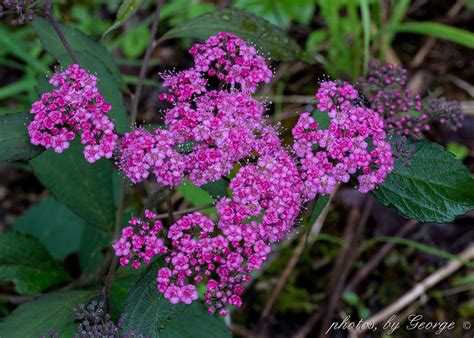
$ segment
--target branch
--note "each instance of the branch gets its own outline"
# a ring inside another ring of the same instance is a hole
[[[417,284],[409,291],[397,300],[379,312],[364,321],[375,325],[387,319],[401,310],[426,293],[426,291],[458,270],[463,265],[463,261],[468,261],[474,259],[474,245],[471,245],[459,254],[461,260],[453,260],[424,279],[424,280]],[[358,330],[349,330],[357,332],[357,334],[361,334],[366,331],[363,329]]]
[[[151,31],[150,38],[144,58],[142,66],[140,70],[139,79],[136,88],[135,93],[132,100],[131,115],[131,119],[132,123],[135,122],[138,110],[139,99],[140,99],[143,83],[148,65],[153,49],[153,43],[157,32],[160,14],[161,8],[165,0],[156,0],[156,7],[153,19]]]
[[[397,244],[393,242],[389,242],[384,245],[371,259],[371,260],[364,265],[355,275],[350,281],[345,288],[345,292],[350,292],[356,290],[360,283],[366,278],[369,273],[377,267],[396,245]],[[403,237],[412,230],[419,224],[417,221],[412,220],[405,223],[402,228],[394,235],[398,237]]]
[[[50,0],[46,2],[45,7],[45,15],[55,31],[68,54],[74,63],[79,65],[79,62],[74,53],[72,49],[66,39],[63,33],[59,24],[55,18],[53,13],[52,12],[51,2]]]
[[[114,228],[113,239],[114,243],[120,236],[120,232],[122,216],[124,206],[125,192],[125,184],[124,179],[121,179],[120,184],[119,197],[118,206],[116,211]],[[109,311],[109,294],[110,286],[112,282],[118,263],[118,257],[114,255],[107,274],[102,291],[105,300],[107,313]],[[108,251],[113,254],[111,247]]]
[[[170,225],[174,223],[173,206],[172,200],[171,199],[172,195],[172,191],[171,188],[168,192],[167,201],[167,205],[168,217],[170,224]]]
[[[7,294],[2,293],[1,295],[0,293],[0,300],[2,300],[12,304],[17,305],[30,301],[37,297],[41,295],[41,294],[32,295],[28,296],[17,295]]]
[[[357,257],[358,246],[366,224],[367,223],[374,200],[370,195],[367,195],[362,213],[356,208],[352,209],[349,215],[348,225],[344,231],[344,244],[340,251],[332,270],[326,292],[328,296],[328,300],[324,315],[322,318],[321,330],[318,336],[323,338],[327,329],[336,310],[344,289],[345,282]]]
[[[190,213],[201,210],[213,207],[215,206],[211,204],[207,204],[207,205],[200,206],[177,211],[172,213],[174,216],[178,216]],[[170,216],[169,212],[165,213],[156,215],[158,219],[162,219],[169,218]]]

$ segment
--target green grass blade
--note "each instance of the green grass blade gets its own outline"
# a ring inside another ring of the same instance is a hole
[[[404,17],[408,9],[410,4],[410,0],[400,0],[395,3],[392,11],[393,13],[389,21],[388,25],[389,29],[385,33],[385,38],[383,41],[383,50],[386,50],[391,44],[395,35],[395,31],[393,31],[393,27],[395,27],[399,25],[401,21]]]
[[[15,82],[11,84],[4,86],[0,88],[0,100],[10,97],[29,90],[34,87],[35,83],[31,78],[27,78]]]
[[[47,73],[49,70],[47,66],[40,62],[33,56],[28,53],[20,44],[16,39],[12,39],[10,34],[7,30],[0,26],[0,44],[7,48],[9,52],[25,62],[27,64],[39,71],[45,73]]]
[[[396,32],[400,32],[421,34],[428,35],[433,37],[447,40],[470,48],[474,48],[474,33],[465,30],[439,23],[431,22],[407,22],[399,25],[393,28]]]
[[[369,51],[371,37],[370,34],[371,21],[370,16],[370,10],[368,0],[361,0],[360,6],[361,8],[361,13],[363,29],[364,45],[364,53],[363,72],[364,76],[367,74],[370,57],[370,49]]]
[[[435,256],[451,260],[459,260],[462,264],[472,268],[474,267],[474,263],[467,261],[463,259],[457,255],[438,249],[434,247],[423,244],[416,241],[410,240],[405,238],[393,236],[379,236],[373,238],[369,240],[367,244],[371,244],[381,242],[390,242],[410,247],[415,249],[429,254]]]
[[[337,245],[342,246],[344,242],[341,238],[336,236],[324,233],[319,233],[316,238],[315,240],[318,241],[323,241],[332,243]]]

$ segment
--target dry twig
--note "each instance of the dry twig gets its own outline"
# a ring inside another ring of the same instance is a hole
[[[453,260],[430,275],[411,289],[401,297],[388,306],[366,320],[367,323],[372,323],[376,325],[396,314],[407,306],[426,293],[426,291],[458,270],[463,264],[463,262],[459,260]],[[471,245],[459,254],[461,260],[466,261],[474,259],[474,245]],[[359,334],[362,334],[366,330],[360,329],[355,331]]]
[[[356,290],[359,284],[367,277],[370,272],[374,270],[393,249],[397,244],[393,242],[389,242],[384,245],[371,259],[371,260],[364,265],[361,269],[359,269],[355,275],[347,285],[344,291],[348,292]],[[402,226],[400,230],[394,235],[398,237],[403,237],[415,228],[418,224],[418,221],[410,220]]]

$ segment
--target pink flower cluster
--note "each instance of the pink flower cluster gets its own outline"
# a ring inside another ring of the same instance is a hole
[[[211,77],[215,77],[234,88],[239,84],[241,92],[255,92],[257,85],[262,82],[268,83],[272,77],[272,73],[267,64],[265,59],[257,53],[255,48],[249,45],[243,40],[232,34],[221,32],[216,35],[211,37],[203,44],[196,44],[190,49],[190,53],[194,58],[196,71],[207,73],[206,74]]]
[[[244,284],[249,281],[251,272],[260,268],[270,252],[270,244],[284,238],[293,226],[299,214],[303,200],[302,193],[302,184],[296,163],[287,152],[280,147],[275,153],[261,156],[256,163],[243,166],[229,184],[232,198],[223,197],[216,205],[220,218],[217,226],[208,218],[197,212],[186,215],[170,226],[166,234],[155,214],[149,211],[145,212],[146,222],[133,217],[129,224],[139,229],[134,231],[129,227],[125,228],[119,241],[113,246],[121,264],[126,265],[133,260],[132,267],[139,268],[141,259],[147,265],[153,256],[162,254],[167,265],[158,270],[157,281],[158,290],[173,304],[181,302],[189,304],[198,298],[196,284],[206,285],[205,302],[211,312],[226,315],[228,306],[241,306],[241,296],[244,291]],[[167,237],[166,245],[157,237],[160,230],[162,239]]]
[[[242,302],[240,296],[244,292],[243,284],[250,279],[248,273],[251,269],[248,257],[253,254],[265,255],[267,248],[263,246],[252,248],[233,247],[231,242],[222,235],[212,235],[216,227],[211,220],[197,212],[184,216],[169,228],[168,237],[171,241],[172,250],[165,260],[169,265],[158,270],[157,281],[158,289],[173,304],[180,302],[188,304],[197,299],[197,294],[195,284],[201,283],[206,285],[207,289],[205,294],[206,302],[211,313],[218,311],[222,315],[227,314],[226,305],[240,306]]]
[[[91,163],[101,158],[111,158],[113,153],[118,136],[114,132],[114,124],[106,114],[111,110],[111,105],[104,100],[96,86],[97,78],[75,64],[69,67],[64,71],[55,73],[48,82],[55,88],[50,92],[43,93],[40,99],[33,103],[31,112],[34,116],[28,127],[28,132],[32,144],[54,149],[59,154],[69,147],[71,141],[75,138],[76,133],[80,133],[82,143],[86,145],[84,149],[84,157]]]
[[[304,194],[306,199],[313,199],[318,194],[328,194],[334,191],[336,184],[340,182],[348,182],[351,175],[356,175],[359,182],[358,190],[364,193],[374,189],[377,185],[383,182],[387,174],[393,170],[393,158],[390,144],[385,141],[384,121],[375,111],[357,104],[359,93],[349,83],[330,81],[321,83],[320,87],[316,94],[318,114],[329,114],[330,122],[328,129],[318,129],[318,123],[311,117],[310,113],[303,113],[292,131],[295,141],[293,148],[296,154],[301,160],[301,174],[304,181]]]
[[[150,261],[149,253],[153,255],[162,254],[167,265],[159,269],[157,279],[158,290],[173,304],[181,302],[189,304],[198,298],[196,284],[206,285],[205,302],[211,313],[227,314],[227,306],[241,306],[241,295],[252,271],[260,268],[270,251],[270,244],[282,239],[291,230],[299,214],[303,200],[302,191],[303,185],[296,162],[282,146],[275,128],[266,123],[263,104],[250,96],[260,82],[268,82],[272,74],[263,58],[256,54],[255,49],[231,34],[220,33],[200,45],[196,45],[190,50],[195,59],[195,68],[164,76],[164,86],[170,89],[160,97],[174,106],[165,112],[165,129],[156,129],[153,133],[139,129],[125,135],[120,143],[121,157],[120,163],[126,175],[135,183],[147,178],[152,170],[160,183],[176,187],[186,174],[194,184],[199,185],[219,179],[230,172],[236,163],[246,158],[246,164],[242,165],[230,182],[231,198],[224,197],[215,205],[220,216],[217,225],[198,212],[185,216],[170,226],[167,234],[164,228],[161,238],[166,238],[166,250],[160,242],[140,256],[145,264]],[[130,261],[128,249],[135,241],[148,243],[149,235],[141,233],[142,240],[132,239],[128,228],[114,247],[125,265]],[[207,89],[214,76],[229,86],[217,90]],[[141,229],[155,229],[149,224],[155,221],[152,216],[144,222],[131,219]],[[157,241],[156,233],[152,232],[151,239]],[[188,152],[178,152],[184,145]],[[249,158],[258,158],[253,164]]]
[[[265,105],[250,96],[260,82],[268,82],[272,74],[262,57],[258,55],[253,47],[249,46],[242,40],[231,34],[221,33],[208,39],[204,44],[195,44],[190,51],[195,59],[195,67],[175,73],[164,74],[164,87],[168,87],[168,92],[160,95],[160,99],[168,101],[174,106],[165,112],[165,126],[169,132],[160,131],[153,136],[141,130],[126,134],[120,145],[121,155],[120,164],[126,176],[136,183],[148,177],[152,169],[158,182],[172,186],[178,185],[186,174],[195,185],[202,185],[219,179],[229,173],[235,163],[247,157],[260,148],[262,142],[271,144],[263,139],[277,134],[265,122],[264,115]],[[207,87],[209,82],[206,76],[211,77],[216,76],[231,85],[230,90],[213,90]],[[179,154],[184,144],[191,148],[187,153]],[[157,142],[163,145],[159,150],[155,150]]]
[[[135,184],[140,182],[148,177],[152,170],[158,182],[164,185],[175,186],[181,182],[184,176],[185,164],[183,156],[175,149],[176,144],[170,136],[167,130],[156,128],[153,133],[142,129],[138,129],[130,133],[126,133],[120,141],[119,147],[121,151],[120,166],[124,171],[125,175]]]
[[[116,256],[121,258],[119,261],[122,266],[127,266],[131,261],[133,268],[138,269],[140,266],[142,260],[147,265],[156,254],[164,254],[168,251],[164,245],[163,240],[157,237],[158,234],[163,228],[161,221],[156,218],[156,214],[146,209],[145,214],[146,222],[137,217],[133,217],[129,222],[130,225],[122,229],[122,235],[118,241],[113,246]]]
[[[266,243],[271,243],[281,240],[293,227],[301,209],[303,184],[296,163],[286,151],[280,150],[273,153],[264,155],[259,158],[257,163],[244,166],[231,181],[229,186],[232,192],[232,198],[223,198],[216,204],[220,216],[219,227],[224,235],[232,241],[243,241],[251,247],[257,240],[262,240]]]
[[[392,131],[399,135],[417,134],[430,129],[430,124],[434,122],[439,122],[445,124],[453,130],[462,127],[463,115],[459,103],[455,101],[448,102],[444,97],[436,98],[431,95],[422,99],[419,93],[414,93],[407,85],[407,79],[406,70],[402,67],[389,64],[387,65],[382,65],[376,60],[371,61],[370,71],[366,78],[360,79],[360,82],[370,94],[370,103],[372,108],[376,111],[384,118],[387,131]]]

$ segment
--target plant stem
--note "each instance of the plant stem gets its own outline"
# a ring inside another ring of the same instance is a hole
[[[120,232],[122,215],[124,206],[125,192],[125,183],[123,178],[120,182],[119,199],[118,204],[116,212],[113,236],[113,243],[120,237]],[[109,311],[109,294],[110,286],[114,276],[118,263],[118,257],[114,255],[107,274],[102,291],[106,305],[106,310],[108,314]],[[108,252],[112,253],[111,248]]]
[[[52,26],[59,38],[66,50],[72,60],[75,64],[79,64],[79,62],[74,53],[72,49],[66,39],[63,33],[59,24],[55,18],[53,13],[52,12],[51,1],[47,1],[45,8],[45,13],[46,17]]]
[[[157,32],[160,14],[161,8],[165,0],[156,0],[156,7],[152,23],[151,33],[150,38],[144,58],[140,72],[138,82],[136,88],[135,93],[132,99],[131,110],[131,114],[130,116],[132,123],[135,122],[138,110],[139,99],[140,99],[143,83],[150,58],[154,47],[153,43]]]
[[[167,200],[168,217],[169,219],[170,225],[174,223],[173,207],[171,199],[172,194],[172,190],[170,189],[168,193]]]
[[[177,211],[172,213],[174,217],[175,216],[178,216],[201,210],[213,207],[215,205],[209,204],[201,206],[200,206]],[[157,215],[157,219],[160,219],[169,218],[170,214],[169,213],[165,213],[163,214],[159,214]]]

